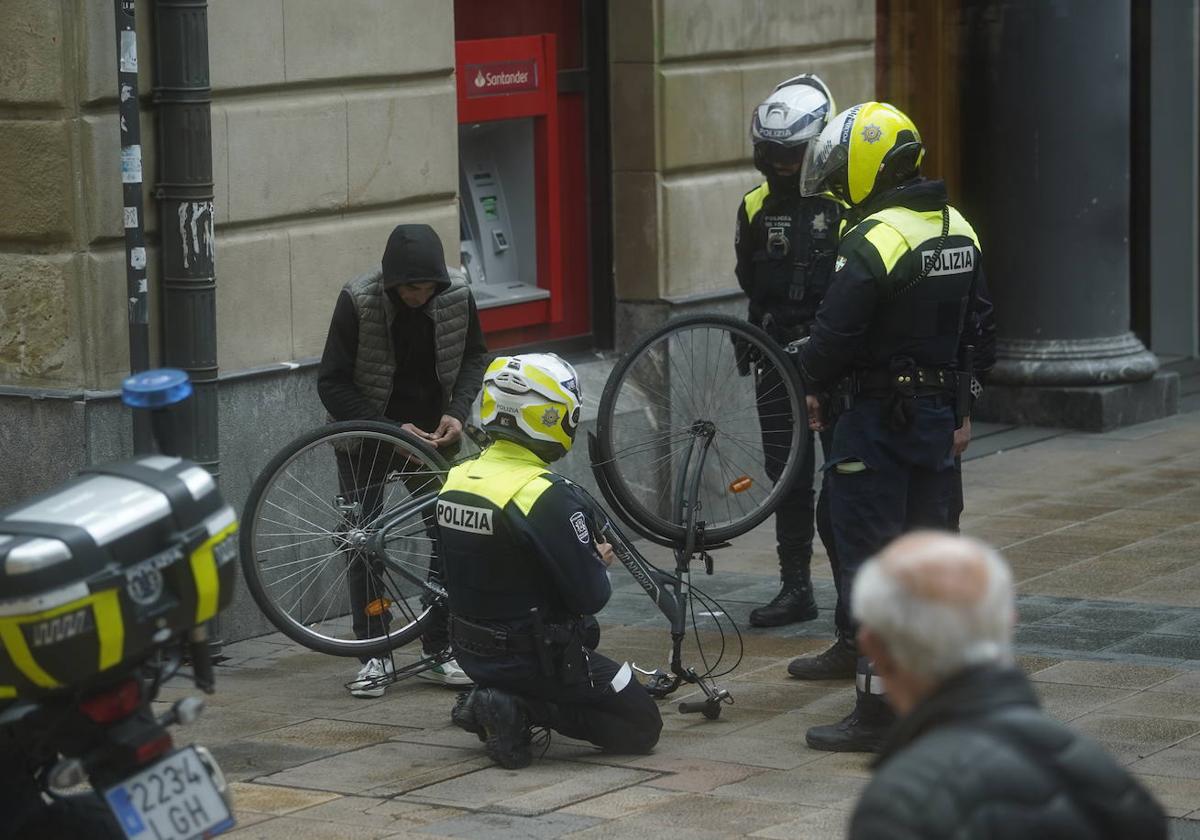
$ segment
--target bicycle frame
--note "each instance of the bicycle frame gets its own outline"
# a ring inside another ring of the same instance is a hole
[[[703,525],[696,502],[709,443],[713,440],[711,424],[696,422],[683,464],[675,502],[680,521],[685,524],[688,536],[683,546],[675,546],[676,567],[674,575],[662,570],[650,562],[633,546],[600,503],[581,488],[592,504],[594,517],[598,519],[597,533],[612,546],[616,557],[670,623],[672,642],[670,673],[636,669],[653,678],[647,690],[655,697],[666,697],[686,682],[698,686],[705,695],[705,700],[680,704],[680,712],[700,712],[710,719],[719,717],[721,703],[732,702],[728,691],[717,687],[682,662],[681,647],[686,634],[687,614],[690,596],[690,560],[698,553],[704,559],[707,573],[712,574],[711,560],[704,550]],[[384,547],[391,529],[420,515],[436,503],[438,493],[428,493],[410,500],[378,517],[368,530],[373,531],[364,548],[369,557],[380,559],[388,569],[402,576],[439,600],[447,598],[444,588],[396,563],[389,562]],[[383,680],[391,683],[441,662],[434,657],[428,657],[386,676]],[[601,493],[609,500],[608,488],[600,478]]]

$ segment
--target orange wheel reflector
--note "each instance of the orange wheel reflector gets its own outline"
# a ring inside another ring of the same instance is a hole
[[[388,611],[392,605],[392,600],[385,598],[380,598],[371,601],[367,604],[364,611],[368,616],[377,617],[382,615]]]
[[[750,477],[743,475],[730,483],[729,488],[730,492],[735,493],[741,493],[751,488],[753,481]]]

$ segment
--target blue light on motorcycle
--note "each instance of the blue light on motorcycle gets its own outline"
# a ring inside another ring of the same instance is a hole
[[[180,402],[192,395],[193,388],[186,372],[176,369],[164,368],[140,372],[127,377],[122,383],[122,401],[130,408],[161,409]]]

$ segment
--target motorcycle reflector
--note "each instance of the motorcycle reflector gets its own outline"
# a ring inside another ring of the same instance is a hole
[[[80,711],[96,724],[108,724],[130,716],[140,705],[140,690],[137,680],[129,679],[113,689],[90,697],[79,704]]]
[[[743,475],[730,483],[729,490],[731,493],[738,494],[750,489],[753,484],[753,480],[749,476]]]
[[[137,746],[134,751],[134,759],[139,766],[146,764],[171,750],[173,746],[172,736],[165,732],[160,736],[152,739]]]

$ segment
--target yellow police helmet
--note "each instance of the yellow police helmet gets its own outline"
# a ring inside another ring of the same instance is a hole
[[[484,375],[481,415],[482,426],[494,437],[511,440],[529,449],[547,462],[560,458],[571,449],[580,421],[582,398],[577,376],[573,367],[555,354],[535,353],[494,359]]]
[[[827,191],[853,205],[858,205],[917,174],[925,150],[916,127],[910,118],[889,103],[867,102],[852,107],[834,117],[816,141],[810,144],[801,175],[801,190],[804,195],[817,195]]]

